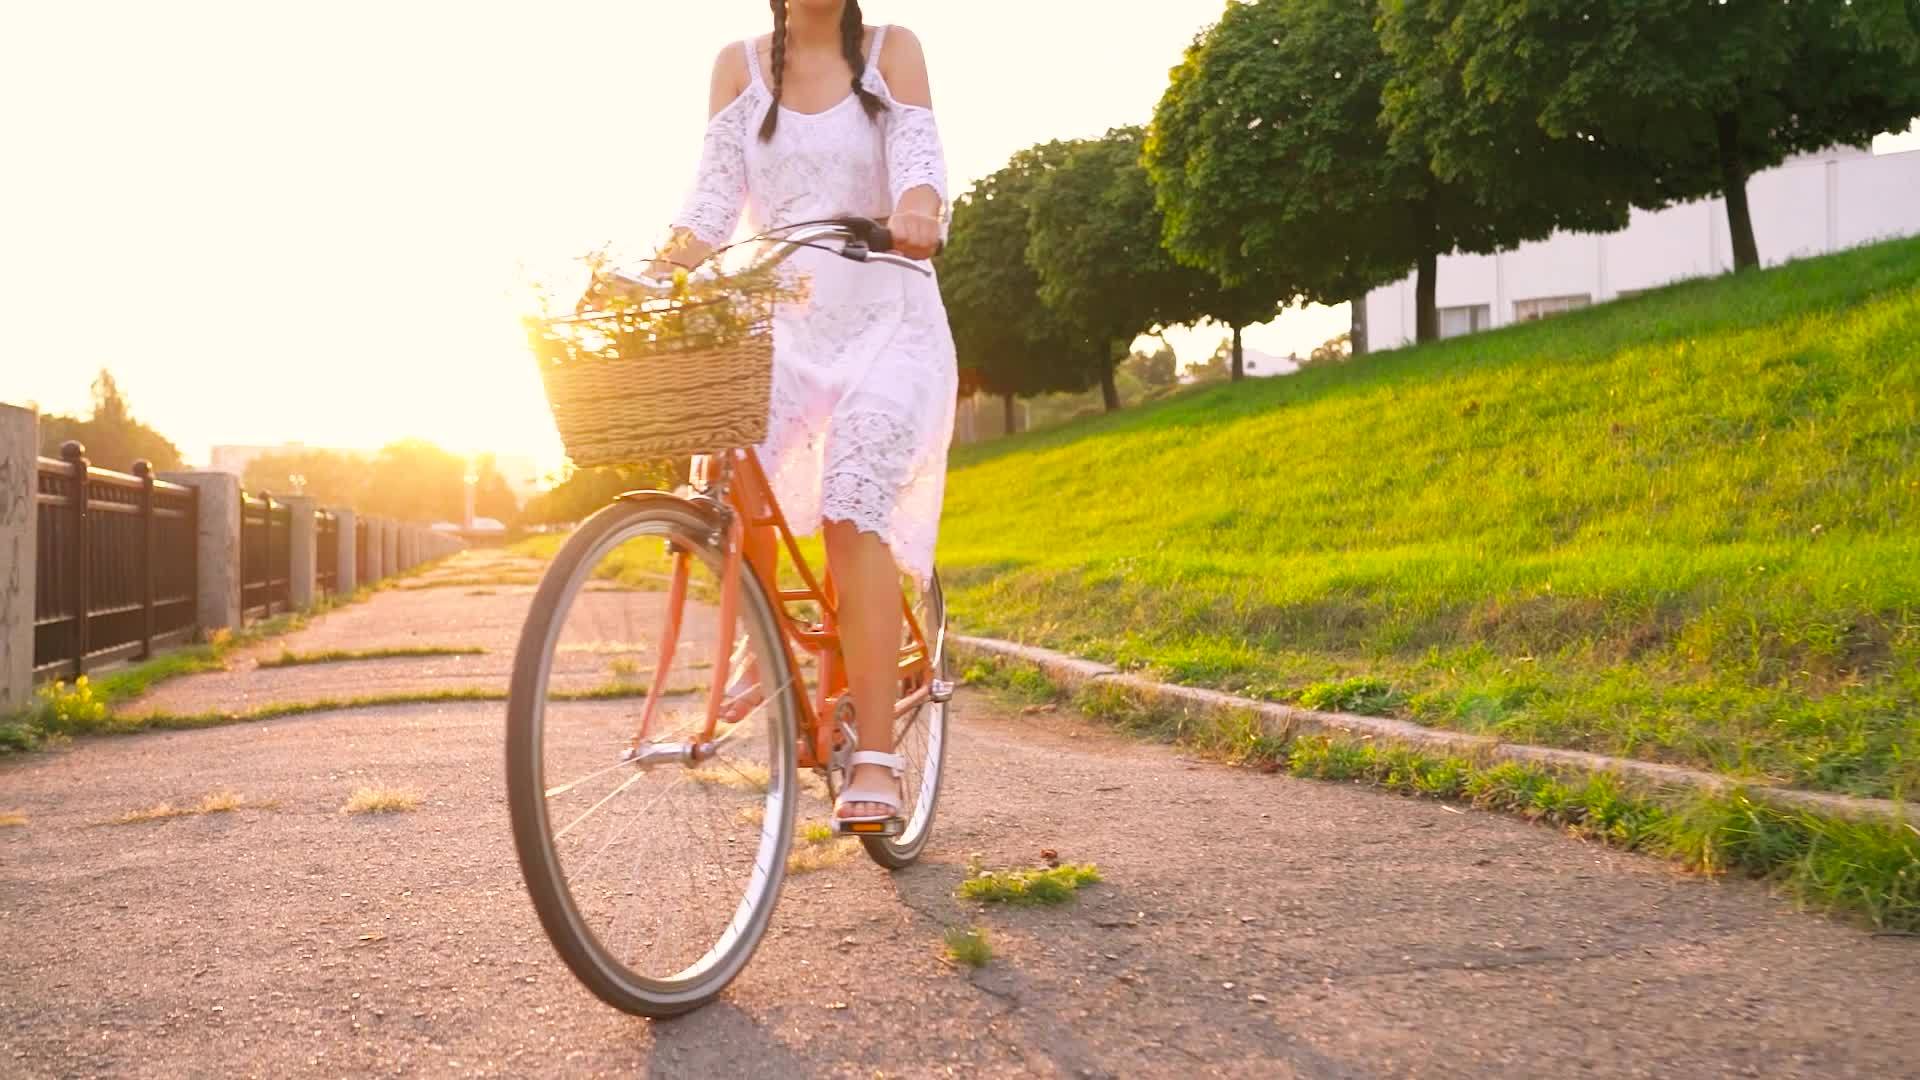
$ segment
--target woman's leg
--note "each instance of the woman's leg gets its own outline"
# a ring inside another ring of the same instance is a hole
[[[841,521],[828,521],[824,528],[826,548],[837,591],[839,631],[855,710],[858,749],[892,753],[894,716],[898,687],[897,671],[903,612],[899,571],[888,548],[878,535]],[[881,765],[860,765],[848,780],[890,785],[895,781]],[[891,807],[872,803],[847,803],[842,809],[842,817],[884,816],[894,812]]]

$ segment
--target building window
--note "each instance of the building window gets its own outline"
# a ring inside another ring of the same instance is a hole
[[[1515,322],[1531,321],[1589,306],[1591,302],[1590,293],[1516,300],[1514,306]]]
[[[1491,324],[1491,313],[1489,304],[1447,307],[1438,308],[1439,330],[1441,338],[1450,338],[1488,329]]]

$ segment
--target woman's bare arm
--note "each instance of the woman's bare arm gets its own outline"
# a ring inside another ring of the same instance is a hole
[[[750,81],[745,55],[739,46],[730,44],[721,50],[715,60],[711,77],[709,118],[716,116],[747,91]],[[675,228],[656,256],[647,273],[656,276],[669,276],[676,267],[696,267],[712,254],[713,246],[695,236],[689,228]]]
[[[910,30],[896,26],[889,29],[879,59],[880,72],[897,103],[916,109],[931,110],[932,100],[928,70],[922,44]],[[931,184],[922,183],[901,192],[894,207],[891,222],[897,246],[903,253],[915,258],[929,258],[938,247],[944,204],[943,192]]]

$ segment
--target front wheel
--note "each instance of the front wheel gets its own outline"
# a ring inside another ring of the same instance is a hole
[[[619,502],[590,518],[569,540],[543,576],[518,644],[509,699],[506,764],[514,841],[529,894],[545,931],[567,966],[597,997],[626,1012],[658,1018],[684,1013],[711,1001],[743,970],[766,930],[784,879],[797,802],[795,716],[789,671],[772,607],[752,573],[742,573],[738,619],[722,628],[717,609],[725,557],[714,518],[704,507],[669,496]],[[712,746],[701,744],[714,668],[749,661],[764,675],[769,691],[759,706],[716,730]],[[656,692],[656,712],[644,739],[636,741],[649,691]]]
[[[946,613],[944,594],[936,572],[924,591],[911,581],[905,583],[908,601],[932,653],[926,676],[902,680],[902,696],[921,688],[921,683],[930,680],[931,699],[906,716],[896,721],[894,747],[907,762],[902,782],[906,823],[899,835],[861,837],[863,845],[873,861],[889,869],[903,869],[917,860],[930,838],[943,776],[952,685],[946,641]]]

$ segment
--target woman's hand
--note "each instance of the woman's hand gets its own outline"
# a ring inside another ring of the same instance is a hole
[[[941,226],[937,216],[922,211],[902,209],[895,212],[888,220],[888,226],[892,234],[896,251],[900,254],[916,260],[928,259],[937,254],[941,241]]]

